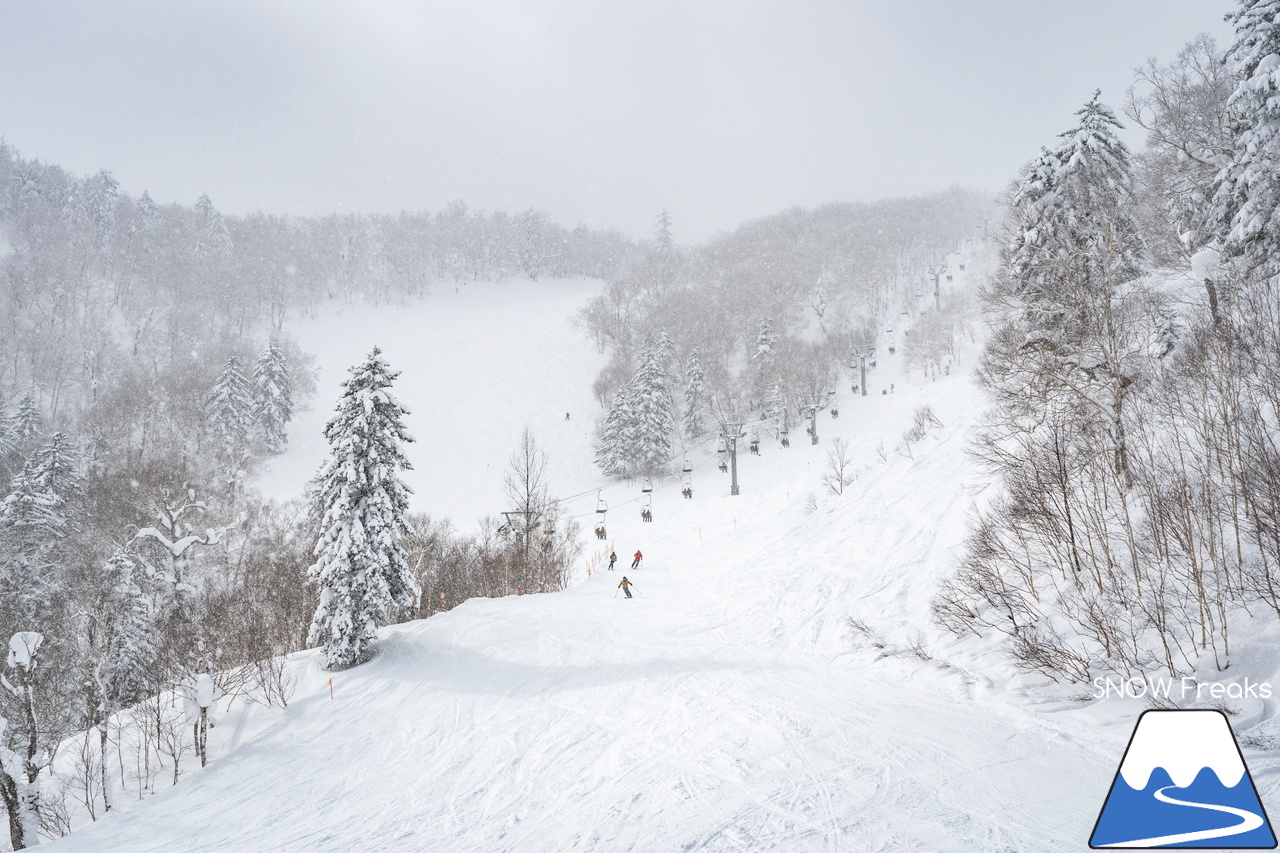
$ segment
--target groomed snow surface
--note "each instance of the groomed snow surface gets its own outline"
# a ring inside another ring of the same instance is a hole
[[[739,455],[740,496],[731,497],[711,444],[692,449],[694,499],[683,499],[678,479],[655,484],[652,524],[640,522],[640,484],[605,484],[590,463],[589,424],[599,412],[588,389],[603,359],[565,320],[597,287],[584,283],[515,283],[439,289],[412,306],[337,308],[295,330],[305,348],[321,356],[321,391],[315,414],[295,425],[290,452],[263,486],[275,494],[296,493],[313,470],[314,445],[346,368],[377,343],[403,375],[396,389],[418,440],[415,507],[450,516],[463,528],[502,508],[500,481],[511,448],[526,423],[551,456],[555,489],[581,519],[589,557],[602,545],[594,537],[596,489],[602,487],[619,570],[598,572],[558,594],[474,600],[428,619],[384,629],[378,658],[349,672],[324,673],[308,651],[290,659],[298,688],[286,710],[234,703],[209,736],[210,763],[142,800],[134,799],[48,848],[59,853],[181,851],[557,851],[1039,851],[1084,849],[1143,703],[1131,700],[1085,701],[1087,687],[1044,689],[1041,681],[1014,675],[989,641],[950,637],[929,624],[928,604],[939,580],[952,571],[971,511],[991,494],[963,452],[982,402],[966,375],[973,351],[936,382],[905,373],[884,339],[866,398],[839,386],[839,420],[820,412],[816,447],[798,426],[788,450],[766,433],[761,456]],[[859,478],[840,496],[826,494],[819,483],[835,436],[849,440]],[[896,450],[916,408],[927,402],[943,424],[905,455]],[[1275,788],[1276,761],[1245,749],[1264,804]],[[980,264],[970,255],[952,287],[968,287]],[[1270,707],[1237,703],[1247,723],[1270,715]],[[615,587],[624,574],[636,583],[629,601]],[[851,615],[867,625],[872,636],[848,628]],[[637,547],[645,553],[640,569],[627,568]]]

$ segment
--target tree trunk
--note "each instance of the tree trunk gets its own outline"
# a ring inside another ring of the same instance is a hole
[[[0,797],[3,801],[8,815],[11,845],[14,850],[26,849],[23,817],[21,811],[21,805],[18,794],[16,779],[4,771],[0,769]]]

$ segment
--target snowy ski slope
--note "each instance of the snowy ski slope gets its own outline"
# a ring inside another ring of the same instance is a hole
[[[605,485],[609,532],[619,555],[619,572],[597,571],[561,594],[470,601],[445,614],[385,630],[378,659],[333,677],[334,699],[309,651],[292,658],[299,689],[286,710],[236,705],[210,737],[210,764],[153,797],[127,804],[51,846],[58,853],[182,851],[629,851],[1082,851],[1142,704],[1130,701],[1080,702],[1085,688],[1047,692],[1009,671],[986,643],[942,635],[928,621],[928,602],[938,579],[948,573],[983,485],[962,451],[982,403],[965,375],[972,352],[936,383],[908,375],[882,349],[869,397],[855,397],[841,385],[838,421],[820,412],[818,446],[794,429],[789,450],[766,436],[760,456],[739,456],[740,495],[732,498],[709,445],[692,450],[694,500],[684,500],[677,479],[656,484],[652,524],[641,524],[639,484]],[[500,506],[500,477],[512,444],[526,422],[550,452],[557,490],[583,522],[589,555],[601,544],[591,534],[598,486],[585,431],[597,412],[588,387],[603,358],[564,319],[594,291],[594,285],[512,283],[436,293],[418,305],[330,313],[298,330],[304,346],[322,357],[321,401],[291,437],[293,448],[264,485],[276,495],[300,489],[316,451],[299,429],[317,436],[345,369],[378,342],[403,375],[397,394],[414,412],[416,506],[467,524]],[[859,479],[839,498],[819,486],[832,437],[850,440]],[[895,451],[916,407],[928,402],[944,426],[917,444],[912,459]],[[1276,789],[1275,762],[1247,753],[1263,799]],[[615,588],[624,573],[637,585],[630,601]],[[874,637],[849,630],[850,615],[864,622]],[[638,571],[626,569],[637,547],[646,555]]]

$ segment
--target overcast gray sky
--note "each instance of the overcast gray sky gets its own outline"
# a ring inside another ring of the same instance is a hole
[[[543,208],[567,226],[616,227],[646,237],[660,208],[671,210],[678,241],[691,241],[790,206],[921,193],[956,184],[994,191],[1064,128],[1096,87],[1117,111],[1134,69],[1152,55],[1168,61],[1201,30],[1229,44],[1231,0],[788,0],[590,0],[411,2],[300,0],[219,2],[0,0],[0,135],[22,152],[84,174],[107,168],[134,196],[147,188],[157,201],[190,204],[205,191],[225,213],[434,210],[457,198],[482,209]]]

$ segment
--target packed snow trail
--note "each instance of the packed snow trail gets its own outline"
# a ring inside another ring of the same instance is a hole
[[[109,816],[51,845],[58,853],[122,851],[550,851],[1046,851],[1083,849],[1122,752],[1129,723],[1100,728],[1067,712],[1078,703],[1017,699],[959,656],[964,650],[928,624],[928,604],[938,579],[950,572],[981,482],[974,480],[963,446],[981,401],[958,369],[935,382],[903,374],[897,357],[882,356],[870,397],[840,395],[840,419],[820,420],[821,443],[813,447],[799,430],[789,450],[764,440],[761,456],[739,455],[742,494],[734,498],[704,449],[695,452],[695,499],[681,497],[678,479],[654,484],[652,524],[640,522],[637,484],[608,486],[610,539],[623,559],[639,547],[646,557],[638,570],[601,571],[559,594],[473,600],[429,619],[383,629],[378,658],[348,672],[324,673],[310,651],[291,658],[299,689],[286,710],[236,705],[209,738],[210,764],[140,802],[120,802]],[[832,438],[850,440],[858,478],[842,497],[824,495],[819,482]],[[945,426],[904,453],[895,450],[916,406],[929,403]],[[590,533],[596,493],[586,489],[569,511],[583,516],[588,553],[602,544]],[[624,572],[638,585],[636,598],[612,597]],[[468,488],[469,480],[445,479],[431,487],[447,493]],[[869,628],[871,639],[849,630],[851,615]],[[415,413],[430,406],[401,395]]]

